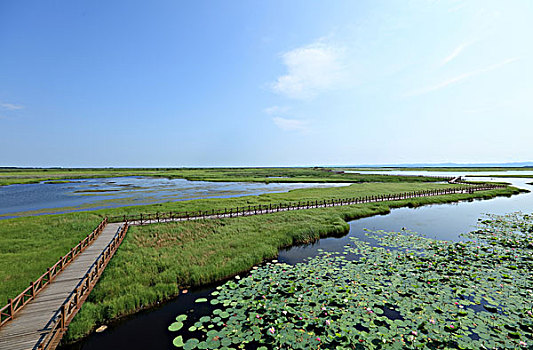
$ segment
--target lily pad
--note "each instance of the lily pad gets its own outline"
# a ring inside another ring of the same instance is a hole
[[[178,321],[179,322],[173,322],[168,328],[169,331],[176,331],[180,330],[183,326],[183,323]]]

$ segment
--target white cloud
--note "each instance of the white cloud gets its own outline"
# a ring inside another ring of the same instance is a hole
[[[291,119],[279,117],[275,117],[272,119],[276,126],[278,126],[281,130],[286,131],[290,131],[305,132],[309,131],[308,124],[308,122],[303,120]]]
[[[521,58],[510,58],[502,62],[489,66],[485,68],[476,70],[462,74],[458,76],[448,79],[438,84],[417,90],[411,92],[406,94],[406,96],[415,96],[420,95],[438,90],[459,82],[474,76],[494,70],[506,65],[515,62]]]
[[[286,114],[290,111],[290,107],[286,106],[273,106],[266,108],[262,111],[265,113],[269,115],[282,115]]]
[[[3,109],[12,111],[15,110],[23,109],[25,107],[21,105],[17,105],[8,103],[0,103],[0,107]]]
[[[282,54],[283,61],[287,68],[287,74],[279,77],[272,85],[272,89],[276,92],[291,98],[298,99],[308,99],[316,96],[319,92],[331,89],[341,82],[345,76],[345,66],[343,62],[344,49],[319,41],[318,42],[292,50]]]
[[[462,44],[461,44],[457,47],[454,50],[451,54],[444,58],[441,64],[441,65],[445,65],[453,60],[467,47],[471,45],[471,43],[464,43]]]

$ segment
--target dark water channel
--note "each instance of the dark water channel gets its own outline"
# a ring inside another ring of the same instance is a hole
[[[344,246],[350,242],[350,236],[366,240],[365,229],[376,230],[397,231],[403,228],[424,234],[429,237],[446,240],[460,240],[460,234],[473,230],[478,219],[487,213],[500,214],[518,211],[533,212],[533,192],[507,197],[500,197],[489,200],[479,200],[448,204],[429,205],[417,208],[403,208],[395,209],[389,214],[360,219],[350,222],[350,232],[343,237],[322,239],[313,244],[294,247],[280,251],[278,261],[294,265],[318,254],[318,248],[326,251],[342,251]],[[198,298],[207,296],[222,282],[217,284],[193,290],[155,308],[128,317],[111,324],[104,333],[95,333],[79,343],[61,348],[70,350],[115,349],[175,349],[171,342],[176,335],[166,329],[174,321],[176,316],[185,313],[189,314],[188,324],[209,312],[210,305],[206,303],[198,304],[193,302]],[[504,179],[518,187],[533,190],[533,186],[526,184],[533,179]],[[493,179],[498,182],[502,179]],[[488,179],[478,179],[480,181]]]

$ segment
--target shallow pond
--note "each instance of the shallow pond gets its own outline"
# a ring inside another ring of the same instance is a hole
[[[290,264],[298,263],[317,255],[319,249],[327,251],[342,251],[344,246],[350,241],[350,236],[366,240],[364,229],[397,231],[403,228],[425,234],[429,237],[447,240],[458,240],[460,234],[471,231],[480,217],[487,213],[501,214],[516,211],[531,212],[533,208],[533,192],[510,197],[500,197],[489,200],[433,205],[416,208],[401,208],[392,210],[390,214],[360,219],[350,222],[350,232],[343,237],[321,239],[314,244],[294,247],[281,251],[277,260]],[[61,349],[176,349],[172,344],[175,334],[167,329],[177,316],[194,309],[193,313],[188,315],[193,320],[209,313],[214,307],[206,303],[198,304],[193,302],[198,298],[205,297],[215,290],[216,285],[193,290],[157,307],[126,318],[110,325],[104,333],[93,334],[82,342]],[[527,184],[531,179],[495,179],[495,181],[506,181],[516,186],[533,191],[533,186]]]
[[[57,182],[50,182],[46,181],[36,184],[21,184],[0,187],[0,219],[22,216],[70,212],[75,211],[117,207],[206,198],[224,198],[280,192],[285,192],[295,189],[306,188],[346,186],[351,184],[321,183],[270,183],[220,182],[190,181],[183,179],[175,179],[140,177],[118,177],[116,178],[103,178],[68,180]]]

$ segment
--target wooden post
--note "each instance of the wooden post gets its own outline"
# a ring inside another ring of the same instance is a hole
[[[140,225],[144,224],[143,223],[143,217],[141,212],[140,217]]]
[[[8,299],[8,302],[10,306],[9,307],[9,314],[12,319],[14,315],[13,304],[13,299],[9,298],[11,299]]]
[[[61,321],[60,326],[62,331],[65,331],[66,329],[66,325],[65,321],[66,317],[66,309],[65,304],[62,304],[61,309]]]

